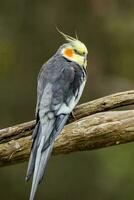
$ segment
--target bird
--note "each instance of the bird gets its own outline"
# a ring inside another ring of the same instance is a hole
[[[72,113],[74,108],[77,104],[82,94],[87,78],[87,74],[86,70],[88,50],[84,43],[79,40],[78,41],[78,37],[74,38],[62,32],[58,28],[58,31],[64,38],[66,42],[62,45],[59,48],[53,56],[42,66],[38,75],[37,82],[37,100],[35,118],[36,116],[36,124],[32,134],[32,144],[26,177],[26,181],[32,178],[32,184],[30,196],[29,200],[34,200],[38,185],[42,181],[48,161],[50,157],[53,147],[55,141],[57,137],[61,132],[67,122],[69,117]]]

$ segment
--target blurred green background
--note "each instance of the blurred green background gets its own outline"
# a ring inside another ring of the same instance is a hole
[[[0,102],[0,128],[6,127],[33,119],[36,102],[36,81],[39,70],[42,65],[58,48],[64,41],[55,29],[55,24],[61,30],[73,37],[76,30],[79,37],[87,46],[89,51],[88,62],[88,81],[81,102],[84,102],[110,94],[115,92],[129,90],[134,88],[134,1],[130,0],[84,0],[80,1],[64,0],[51,1],[45,0],[0,0]],[[46,176],[39,188],[36,199],[57,200],[66,200],[70,199],[85,200],[134,200],[134,144],[130,144],[107,148],[95,151],[76,153],[60,156],[52,157],[49,162]],[[27,162],[9,167],[0,168],[0,200],[27,200],[30,192],[30,183],[25,183],[25,177],[27,166]]]

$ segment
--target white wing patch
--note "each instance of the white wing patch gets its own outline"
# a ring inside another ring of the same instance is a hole
[[[63,114],[67,114],[71,113],[74,108],[77,104],[82,94],[86,81],[87,80],[84,80],[81,85],[78,92],[77,97],[77,98],[74,96],[73,96],[68,105],[64,103],[62,105],[57,113],[57,115]]]

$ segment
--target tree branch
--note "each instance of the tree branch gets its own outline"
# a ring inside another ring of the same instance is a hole
[[[129,91],[115,94],[105,97],[83,104],[79,106],[74,110],[74,114],[75,118],[70,118],[69,123],[64,129],[59,137],[55,142],[53,154],[63,154],[72,152],[77,151],[82,151],[87,150],[96,149],[109,146],[134,141],[134,110],[124,111],[117,111],[103,112],[111,109],[120,107],[128,105],[134,105],[134,90]],[[26,160],[29,156],[30,149],[31,145],[31,139],[30,135],[35,125],[35,121],[28,122],[1,130],[0,131],[0,166],[21,162]]]

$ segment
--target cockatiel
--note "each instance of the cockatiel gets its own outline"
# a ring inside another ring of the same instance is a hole
[[[32,137],[32,145],[28,168],[27,173],[26,180],[29,180],[33,174],[32,190],[31,191],[30,200],[34,200],[34,199],[38,184],[41,182],[48,160],[52,151],[53,145],[55,140],[60,133],[66,123],[68,119],[70,114],[78,102],[82,94],[85,85],[86,79],[86,75],[87,57],[88,51],[85,45],[80,41],[76,38],[73,38],[59,31],[68,43],[61,45],[55,54],[43,65],[38,75],[37,94],[36,119],[36,125]]]

